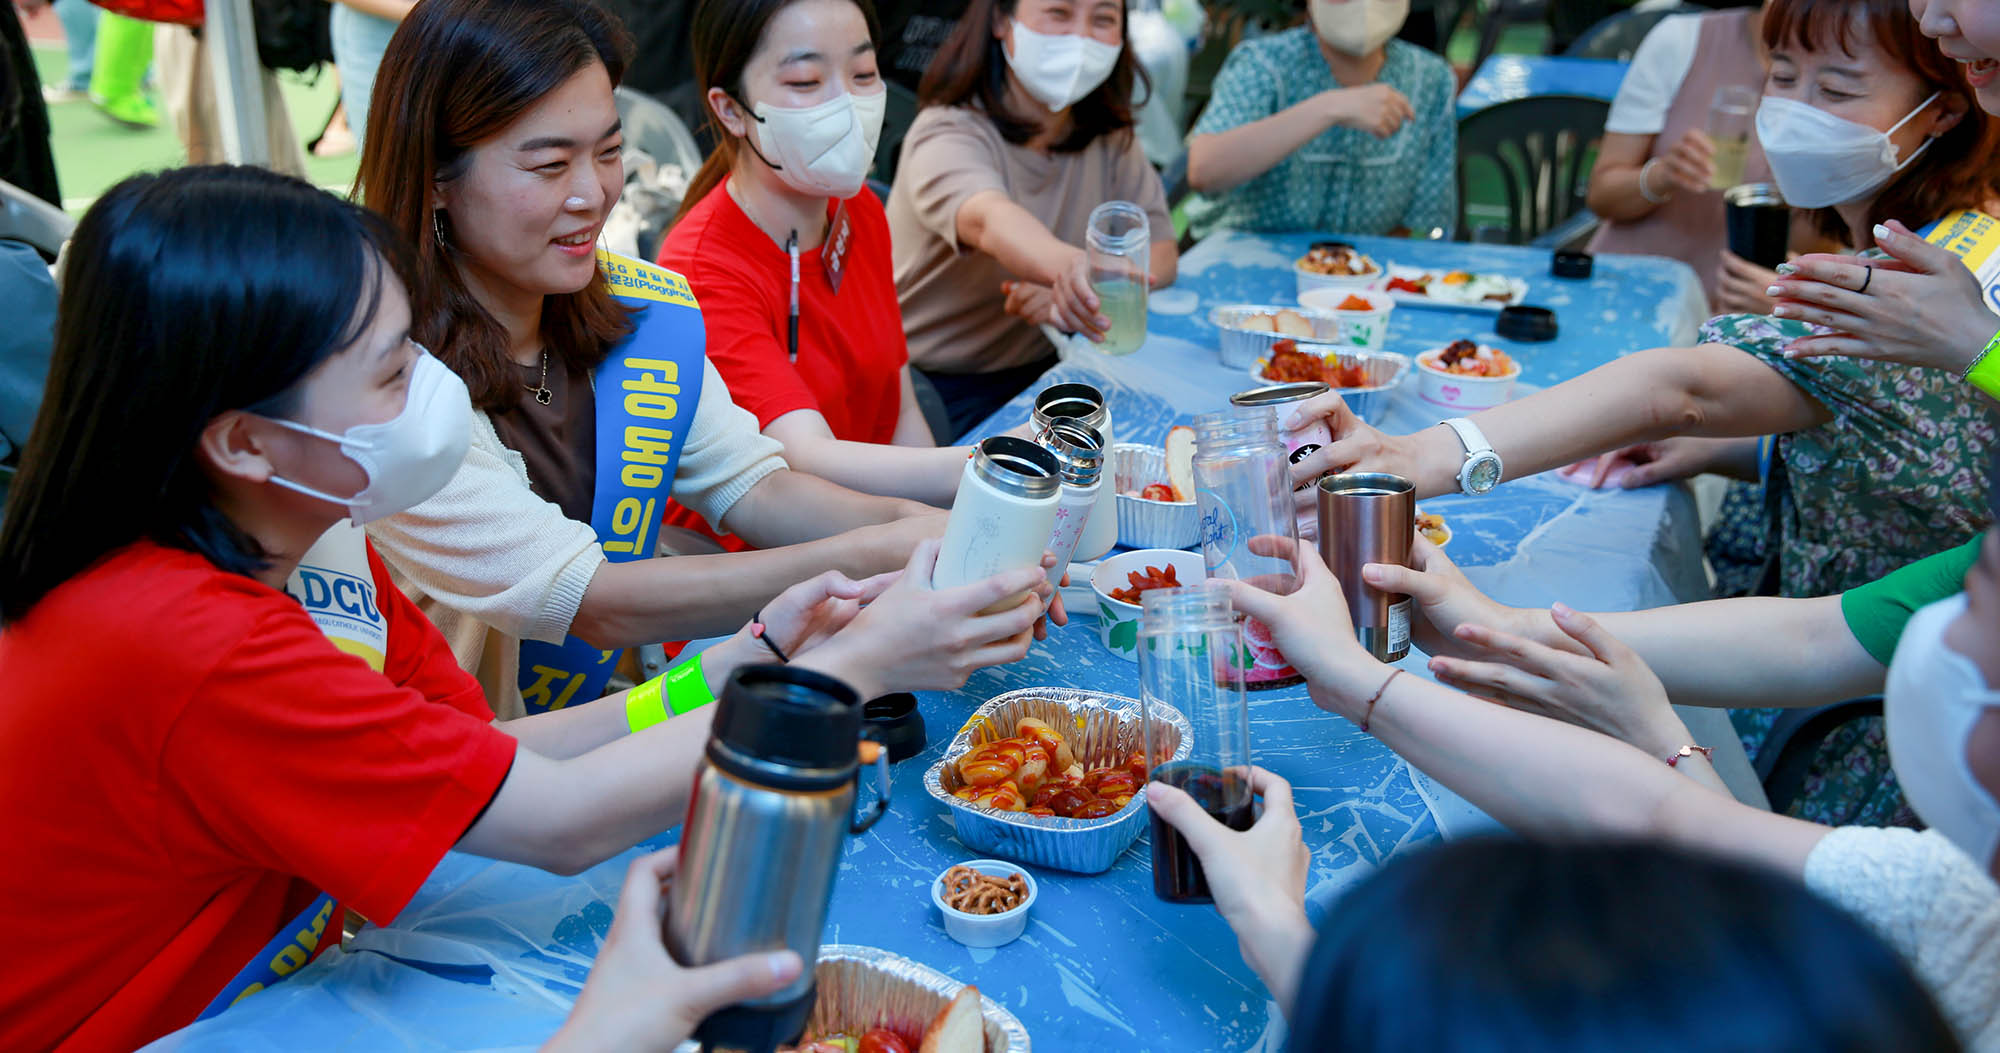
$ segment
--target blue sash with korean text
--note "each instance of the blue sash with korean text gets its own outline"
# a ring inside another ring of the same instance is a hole
[[[608,561],[621,562],[651,557],[679,458],[701,394],[705,353],[705,331],[696,301],[686,280],[673,271],[599,250],[597,261],[609,289],[620,303],[642,309],[632,316],[634,329],[598,369],[594,379],[596,414],[596,478],[591,522]],[[572,635],[558,645],[525,639],[520,646],[519,684],[528,714],[551,711],[600,698],[617,664],[618,650],[602,650]]]

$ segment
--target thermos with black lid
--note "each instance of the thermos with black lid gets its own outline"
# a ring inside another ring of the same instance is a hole
[[[679,868],[669,891],[664,936],[668,951],[684,966],[695,967],[746,954],[791,949],[806,963],[797,980],[769,997],[722,1009],[703,1021],[695,1033],[704,1049],[767,1053],[800,1038],[815,1003],[814,970],[832,887],[847,834],[865,832],[887,809],[890,790],[887,752],[872,750],[878,798],[862,817],[852,815],[861,771],[862,702],[849,686],[831,677],[791,666],[765,665],[740,668],[730,676],[720,697],[683,828]]]

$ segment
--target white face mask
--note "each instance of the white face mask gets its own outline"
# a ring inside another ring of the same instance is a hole
[[[1939,831],[1986,868],[2000,845],[2000,804],[1972,773],[1965,755],[1972,728],[1990,707],[2000,706],[2000,692],[1988,687],[1978,666],[1944,644],[1945,629],[1968,607],[1964,594],[1926,606],[1908,621],[1892,662],[1885,692],[1886,731],[1892,767],[1912,807],[1927,825]]]
[[[1367,56],[1383,46],[1401,30],[1408,16],[1410,0],[1352,0],[1337,4],[1319,0],[1310,3],[1310,17],[1317,36],[1331,49],[1353,57]]]
[[[761,101],[754,108],[760,154],[786,184],[802,194],[841,199],[851,197],[860,190],[872,165],[886,108],[886,89],[866,95],[843,94],[816,105],[798,108],[780,107]]]
[[[270,483],[347,508],[356,526],[407,510],[429,498],[449,482],[464,460],[469,443],[472,414],[467,389],[460,377],[424,350],[414,361],[404,408],[398,416],[387,422],[353,427],[338,435],[282,418],[267,418],[286,428],[338,444],[342,453],[362,468],[368,481],[360,492],[346,498],[330,495],[273,474]]]
[[[1029,95],[1053,111],[1060,112],[1087,96],[1106,80],[1115,66],[1121,49],[1085,36],[1075,35],[1050,35],[1039,33],[1016,21],[1012,27],[1012,53],[1007,55],[1007,61]]]
[[[1899,163],[1890,135],[1927,108],[1939,95],[1935,92],[1886,132],[1853,122],[1804,103],[1780,97],[1765,96],[1755,119],[1757,136],[1785,202],[1795,208],[1820,208],[1856,201],[1879,188],[1929,148],[1930,138]]]

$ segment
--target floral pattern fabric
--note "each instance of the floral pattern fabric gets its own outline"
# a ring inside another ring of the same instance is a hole
[[[1961,544],[1988,526],[1987,462],[1996,436],[1996,418],[1984,400],[1958,377],[1943,371],[1861,360],[1833,359],[1787,360],[1782,348],[1815,329],[1803,323],[1739,314],[1713,318],[1702,330],[1701,341],[1737,347],[1775,369],[1833,414],[1825,425],[1776,437],[1771,501],[1763,505],[1763,542],[1776,548],[1780,594],[1809,598],[1844,592],[1939,551]],[[1870,719],[1842,728],[1824,742],[1790,814],[1828,824],[1907,825],[1914,822],[1889,768],[1880,719]],[[1731,717],[1752,757],[1767,738],[1779,710],[1737,710]]]
[[[1391,40],[1377,81],[1395,88],[1409,100],[1415,116],[1385,140],[1352,128],[1331,127],[1262,174],[1216,196],[1195,195],[1186,203],[1191,233],[1199,239],[1221,228],[1251,231],[1315,231],[1381,235],[1401,226],[1419,234],[1438,227],[1450,233],[1458,223],[1456,81],[1448,65],[1438,56],[1401,40]],[[1338,88],[1310,25],[1239,43],[1215,77],[1211,97],[1190,135],[1217,134],[1273,115],[1322,92]]]

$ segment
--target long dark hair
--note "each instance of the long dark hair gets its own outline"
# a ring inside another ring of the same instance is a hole
[[[265,566],[261,548],[216,507],[196,450],[201,431],[221,412],[254,407],[275,415],[289,410],[291,388],[330,355],[352,344],[373,321],[389,275],[407,287],[415,270],[403,241],[379,217],[294,179],[255,167],[201,166],[130,177],[98,199],[79,223],[68,253],[49,378],[0,532],[0,624],[20,619],[51,590],[115,549],[142,538],[197,552],[225,571],[250,575]]]
[[[1892,217],[1918,227],[1956,209],[1981,209],[2000,192],[2000,121],[1983,111],[1966,79],[1966,66],[1942,54],[1936,41],[1922,34],[1906,0],[1773,0],[1762,16],[1762,36],[1767,49],[1793,46],[1807,50],[1836,49],[1853,56],[1858,21],[1865,24],[1867,36],[1891,61],[1915,74],[1944,101],[1955,97],[1964,107],[1963,117],[1878,191],[1866,221],[1870,227]],[[1852,232],[1831,207],[1812,210],[1809,217],[1820,234],[1853,245],[1859,232]]]
[[[602,63],[614,87],[621,81],[631,52],[630,38],[615,19],[588,0],[421,0],[394,33],[378,72],[369,113],[370,126],[382,131],[366,139],[355,193],[414,245],[424,281],[413,293],[413,334],[465,380],[475,405],[491,411],[515,406],[521,389],[509,358],[505,329],[477,302],[450,256],[451,216],[432,207],[434,185],[460,177],[470,164],[469,148],[496,135],[580,70]],[[628,314],[599,282],[578,292],[546,298],[541,332],[550,349],[572,368],[592,370],[629,330]]]
[[[1001,41],[993,35],[1002,18],[1012,18],[1018,0],[971,0],[954,29],[935,55],[919,86],[920,107],[978,105],[1008,143],[1026,144],[1040,130],[1037,122],[1006,107],[1008,64]],[[1121,2],[1121,52],[1109,76],[1096,89],[1070,107],[1070,133],[1051,147],[1056,152],[1078,152],[1109,133],[1130,132],[1134,126],[1133,85],[1146,76],[1132,56],[1128,20]]]
[[[756,52],[770,21],[797,0],[699,0],[694,10],[691,37],[698,97],[716,146],[690,182],[676,218],[686,215],[703,197],[722,184],[735,164],[740,139],[728,131],[706,97],[710,89],[719,87],[745,107],[742,79],[745,68]],[[871,42],[880,45],[880,26],[872,0],[851,0],[864,16]]]
[[[1932,1000],[1902,960],[1868,929],[1791,878],[1763,868],[1637,843],[1557,844],[1491,839],[1452,843],[1390,864],[1334,904],[1301,976],[1288,1048],[1366,1053],[1413,1050],[1545,1051],[1554,1053],[1672,1053],[1687,1048],[1764,1053],[1895,1050],[1954,1051],[1960,1046]]]

